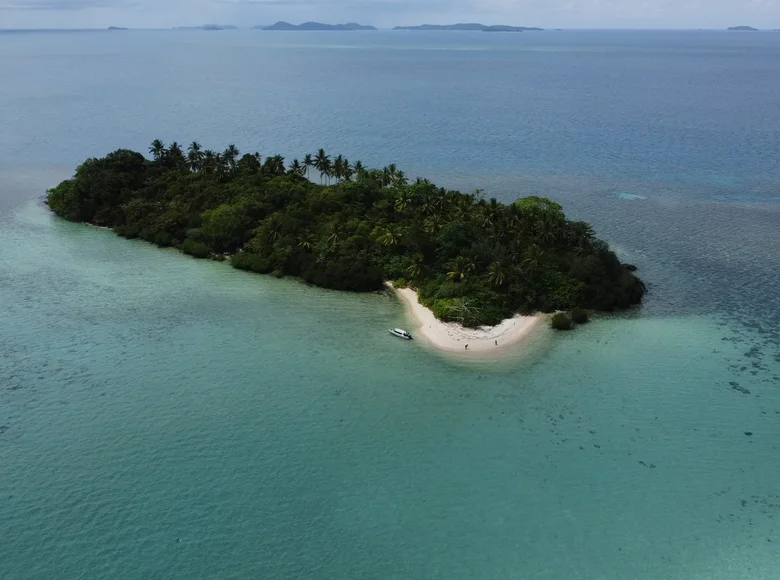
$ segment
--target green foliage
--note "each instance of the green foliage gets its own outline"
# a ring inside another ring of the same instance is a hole
[[[572,329],[572,320],[566,313],[560,312],[553,315],[551,320],[552,328],[558,330],[568,330]]]
[[[181,251],[186,254],[193,256],[194,258],[203,259],[207,258],[211,256],[211,251],[205,244],[188,239],[186,239],[181,245]]]
[[[587,311],[585,309],[578,307],[574,307],[571,311],[570,315],[573,322],[579,324],[587,323],[589,319]]]
[[[508,204],[438,187],[423,178],[411,183],[394,164],[375,170],[321,150],[287,162],[279,155],[242,154],[234,144],[219,154],[194,142],[185,148],[155,140],[149,148],[153,160],[147,160],[139,153],[120,149],[100,159],[89,159],[77,168],[75,176],[48,191],[48,206],[63,218],[113,227],[118,236],[138,237],[161,246],[173,246],[194,257],[220,259],[228,251],[233,267],[253,272],[295,276],[317,286],[352,291],[380,290],[384,280],[396,280],[397,285],[414,284],[423,303],[440,318],[472,326],[495,323],[516,313],[577,309],[613,310],[640,303],[645,286],[593,232],[587,223],[567,220],[559,203],[533,195]]]

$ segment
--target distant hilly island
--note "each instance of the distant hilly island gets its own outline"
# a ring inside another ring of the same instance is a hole
[[[419,31],[471,31],[494,32],[511,32],[540,31],[544,29],[532,27],[519,27],[504,25],[486,25],[478,23],[460,23],[447,25],[425,24],[417,26],[397,26],[392,30]],[[298,25],[280,21],[270,26],[255,26],[253,29],[290,31],[295,30],[318,31],[342,31],[365,30],[378,30],[374,27],[355,23],[339,24],[326,24],[315,22],[308,22]]]
[[[395,26],[394,30],[432,31],[472,31],[495,32],[512,32],[535,31],[541,31],[544,29],[533,27],[519,27],[504,25],[486,25],[478,23],[458,23],[449,25],[425,24],[417,26]]]
[[[211,31],[228,30],[235,30],[239,28],[234,25],[226,25],[208,24],[203,25],[195,26],[180,26],[173,28],[179,30],[207,30]]]
[[[291,24],[282,20],[270,26],[255,26],[254,29],[269,30],[277,30],[288,31],[292,30],[315,31],[344,31],[367,30],[378,30],[374,27],[355,23],[337,24],[326,24],[315,22],[308,22],[298,25]]]
[[[736,27],[731,27],[726,30],[733,31],[758,31],[758,29],[750,26],[734,26]]]

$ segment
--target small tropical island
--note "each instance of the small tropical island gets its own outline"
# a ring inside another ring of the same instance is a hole
[[[293,30],[304,31],[347,31],[370,30],[378,30],[374,27],[355,23],[337,24],[326,24],[315,22],[306,22],[299,25],[295,25],[283,21],[279,21],[272,25],[268,26],[259,26],[253,27],[253,29],[268,30],[295,31]]]
[[[427,24],[416,26],[396,26],[392,30],[418,31],[472,31],[495,32],[513,32],[536,31],[541,31],[544,29],[533,27],[519,27],[504,25],[486,25],[478,23],[458,23],[449,25]]]
[[[610,311],[628,308],[641,302],[645,289],[633,266],[622,264],[605,242],[597,238],[588,223],[566,219],[561,205],[542,197],[522,197],[506,205],[479,193],[463,193],[438,187],[426,179],[411,180],[393,164],[377,170],[319,150],[288,162],[280,155],[241,154],[235,144],[218,153],[193,142],[188,148],[155,140],[149,148],[151,160],[135,150],[119,149],[101,158],[88,159],[76,169],[75,175],[48,191],[47,206],[64,219],[110,228],[120,236],[145,240],[161,247],[173,247],[196,258],[228,259],[235,268],[279,277],[291,276],[320,287],[356,292],[381,291],[389,280],[410,307],[422,308],[426,321],[442,321],[473,329],[482,326],[517,325],[516,316],[559,311]]]
[[[106,29],[108,30],[115,31],[128,30],[128,28],[122,27],[110,26]]]
[[[731,31],[758,31],[758,29],[750,26],[736,26],[734,27],[730,27],[726,30]]]

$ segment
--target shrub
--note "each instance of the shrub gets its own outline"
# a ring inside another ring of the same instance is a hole
[[[570,315],[573,322],[579,324],[588,323],[588,315],[587,311],[578,307],[574,307],[571,311]]]
[[[402,277],[397,279],[392,282],[393,286],[397,288],[402,288],[406,287],[408,282],[405,278]]]
[[[172,235],[166,232],[158,232],[154,237],[153,241],[157,246],[162,247],[166,247],[175,246],[177,242]]]
[[[568,315],[564,313],[560,312],[553,315],[551,322],[552,322],[552,328],[558,330],[570,330],[572,327],[572,322]]]
[[[235,268],[262,274],[268,273],[272,270],[270,262],[266,259],[254,254],[244,252],[231,255],[231,265]]]
[[[276,269],[271,272],[271,275],[279,279],[284,277],[284,274],[281,270],[277,269]]]
[[[123,236],[128,239],[134,239],[139,237],[140,232],[138,226],[132,225],[129,225],[122,227],[120,232],[119,228],[115,229],[116,233],[121,236]]]
[[[208,258],[211,254],[210,249],[206,245],[199,242],[196,242],[190,239],[186,239],[181,245],[181,251],[186,254],[191,255],[195,258],[200,259]]]

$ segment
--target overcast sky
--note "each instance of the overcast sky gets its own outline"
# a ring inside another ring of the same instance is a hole
[[[332,23],[351,21],[383,27],[406,24],[443,23],[470,21],[547,27],[662,28],[721,28],[744,24],[764,28],[780,28],[780,0],[0,0],[0,28],[70,28],[118,26],[137,27],[166,27],[209,23],[234,24],[248,27],[255,24],[270,24],[280,19],[296,23],[311,20]]]

